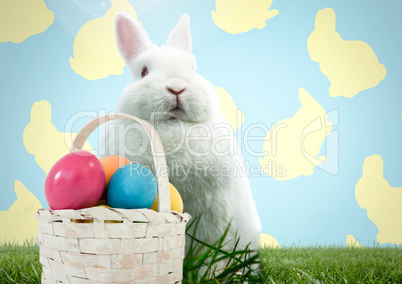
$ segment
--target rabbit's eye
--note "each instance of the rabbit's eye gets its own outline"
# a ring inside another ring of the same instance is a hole
[[[148,70],[147,66],[144,66],[142,69],[141,73],[141,77],[143,78],[148,74]]]

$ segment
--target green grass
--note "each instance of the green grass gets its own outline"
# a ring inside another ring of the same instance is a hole
[[[227,244],[225,240],[231,224],[229,223],[224,233],[219,240],[212,244],[205,243],[192,236],[188,232],[193,225],[196,233],[200,218],[195,218],[186,226],[186,233],[191,239],[188,251],[184,259],[183,274],[183,284],[202,283],[235,283],[244,283],[245,281],[260,282],[261,276],[251,267],[259,264],[259,255],[250,250],[248,246],[243,249],[237,249],[239,239],[235,236],[236,243],[232,251],[228,251],[221,249]],[[222,267],[216,267],[220,262]]]
[[[214,257],[238,258],[226,271],[222,271],[209,278],[198,274],[198,269],[202,262],[202,258],[187,256],[184,268],[184,276],[183,283],[225,283],[225,281],[242,283],[247,279],[252,283],[359,283],[402,283],[402,249],[397,247],[385,248],[350,249],[338,247],[322,247],[300,248],[294,247],[278,249],[263,249],[259,251],[262,271],[256,276],[246,274],[240,275],[235,274],[233,268],[240,268],[249,264],[241,261],[240,257],[245,253],[240,251],[224,254],[219,251],[219,243],[208,247],[208,257]],[[41,267],[39,263],[39,249],[29,244],[22,246],[9,244],[0,246],[0,283],[40,283]],[[252,259],[250,263],[257,261]]]
[[[352,249],[337,247],[321,247],[303,248],[289,247],[291,248],[273,249],[265,249],[260,251],[260,259],[263,266],[263,283],[359,283],[402,283],[402,249],[397,247],[381,248]]]
[[[26,242],[24,245],[20,246],[13,244],[0,244],[0,283],[40,283],[41,270],[41,266],[39,262],[39,247],[34,247],[33,242]]]

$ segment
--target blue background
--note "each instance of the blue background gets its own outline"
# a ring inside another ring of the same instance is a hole
[[[400,53],[402,18],[402,1],[274,1],[271,9],[278,9],[280,14],[267,21],[267,27],[240,34],[232,35],[217,27],[211,18],[211,11],[216,9],[214,1],[156,1],[130,1],[153,42],[160,45],[165,42],[171,29],[183,13],[190,13],[194,53],[197,59],[198,72],[215,85],[226,89],[244,114],[245,120],[237,135],[242,134],[251,123],[263,123],[269,127],[280,120],[292,117],[299,108],[298,90],[303,87],[327,111],[338,110],[339,120],[334,129],[339,135],[339,170],[336,176],[316,168],[314,174],[282,182],[268,177],[249,178],[263,226],[262,232],[274,236],[281,245],[305,245],[328,244],[345,245],[346,234],[354,235],[363,246],[376,244],[377,226],[367,217],[366,210],[358,206],[354,191],[356,183],[361,176],[364,159],[369,155],[380,154],[384,161],[384,176],[392,186],[402,186],[401,165],[402,97],[400,93],[400,79],[402,75],[402,57]],[[30,37],[20,44],[0,43],[0,88],[3,137],[0,169],[2,182],[0,204],[0,210],[7,210],[15,200],[14,180],[20,180],[46,206],[43,187],[45,174],[25,148],[22,139],[24,129],[30,120],[30,111],[34,102],[47,99],[52,107],[52,123],[62,132],[69,117],[79,111],[105,109],[112,112],[124,87],[131,79],[128,69],[121,75],[90,81],[75,73],[70,66],[69,59],[73,54],[73,41],[80,28],[91,19],[101,17],[111,5],[107,1],[103,8],[100,1],[67,1],[46,1],[47,6],[55,14],[55,22],[44,32]],[[327,7],[333,8],[336,14],[336,29],[345,40],[361,40],[369,44],[387,70],[387,76],[376,87],[363,91],[353,98],[331,97],[328,92],[330,81],[321,72],[317,63],[311,60],[307,50],[307,40],[314,28],[315,16],[318,10]],[[259,157],[252,156],[243,151],[245,159],[252,165],[259,165]],[[263,140],[250,144],[255,151],[262,151]],[[75,132],[87,121],[81,120],[74,127]],[[96,138],[91,137],[91,145],[97,145]],[[325,143],[320,154],[325,154]]]

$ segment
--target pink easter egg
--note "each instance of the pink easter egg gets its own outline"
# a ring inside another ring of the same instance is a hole
[[[49,205],[53,210],[66,209],[80,209],[95,206],[100,199],[104,190],[105,182],[105,176],[102,164],[96,156],[86,151],[78,151],[67,154],[56,162],[51,169],[48,174],[45,181],[45,195]]]

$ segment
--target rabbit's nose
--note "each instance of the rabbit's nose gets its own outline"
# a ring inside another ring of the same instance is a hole
[[[178,95],[177,96],[186,90],[185,89],[185,88],[169,87],[167,87],[167,90],[174,95]]]
[[[177,96],[179,95],[186,90],[186,83],[182,78],[178,77],[172,77],[168,79],[166,83],[166,89],[172,94]]]

